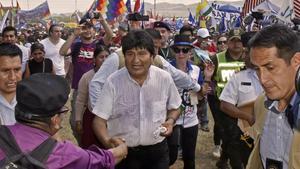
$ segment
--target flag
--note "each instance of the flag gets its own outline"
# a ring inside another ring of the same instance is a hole
[[[190,24],[194,25],[195,24],[195,20],[193,16],[192,15],[191,11],[189,11],[189,15],[188,20]]]
[[[4,14],[3,6],[1,2],[0,3],[0,16],[3,16]]]
[[[134,7],[134,12],[139,12],[140,11],[141,3],[140,5],[140,0],[136,0]]]
[[[50,12],[48,3],[47,2],[46,0],[45,2],[41,4],[35,8],[31,10],[20,10],[18,13],[18,15],[20,19],[20,21],[38,20],[40,20],[46,17],[50,16]]]
[[[0,31],[1,33],[6,24],[6,19],[7,21],[8,17],[10,11],[8,10],[7,10],[3,18],[2,19],[0,27]]]
[[[242,21],[242,20],[241,16],[238,16],[235,21],[235,23],[234,27],[237,28],[241,27]]]
[[[141,15],[144,15],[145,11],[144,2],[144,0],[143,1],[140,11],[139,11]]]
[[[225,20],[225,16],[222,16],[221,23],[220,21],[219,28],[219,33],[225,33],[227,30],[227,25]]]
[[[265,1],[266,0],[245,0],[242,11],[242,16],[245,16],[253,9],[258,5]]]
[[[296,18],[300,19],[300,0],[294,0],[293,4],[294,6],[294,12],[295,18]]]
[[[126,5],[127,11],[128,13],[132,13],[131,4],[131,0],[127,0]]]
[[[107,18],[110,22],[111,21],[121,15],[125,13],[126,12],[126,8],[125,4],[123,0],[108,0],[109,2],[107,8],[107,13],[106,11]]]
[[[196,8],[196,14],[197,18],[199,16],[205,16],[209,15],[212,11],[212,8],[209,4],[207,0],[202,0],[202,2],[198,4],[198,6]]]
[[[103,13],[106,12],[107,0],[97,0],[95,4],[95,8],[97,8],[92,10],[96,11]]]

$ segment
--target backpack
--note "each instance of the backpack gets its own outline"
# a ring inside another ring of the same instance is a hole
[[[56,145],[56,140],[49,138],[42,143],[33,150],[30,152],[22,152],[18,145],[17,145],[16,141],[14,137],[10,131],[6,126],[0,126],[0,146],[1,150],[5,153],[6,157],[2,160],[0,162],[0,169],[46,169],[45,163],[47,160],[52,151]]]

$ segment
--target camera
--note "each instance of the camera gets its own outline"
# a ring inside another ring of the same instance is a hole
[[[130,21],[149,21],[149,16],[147,15],[142,15],[139,13],[132,13],[127,15],[127,20]]]

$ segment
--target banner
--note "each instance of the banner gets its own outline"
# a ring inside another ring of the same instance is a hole
[[[9,10],[7,10],[1,22],[0,27],[0,31],[1,33],[3,29],[6,25],[6,21],[8,18]]]
[[[50,12],[49,7],[47,1],[45,1],[45,2],[41,4],[35,8],[31,10],[22,10],[18,11],[18,15],[20,19],[21,20],[25,21],[34,20],[40,20],[50,15]]]

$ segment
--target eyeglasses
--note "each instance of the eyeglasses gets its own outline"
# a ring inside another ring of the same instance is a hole
[[[218,41],[217,43],[218,45],[225,44],[228,42],[226,41]]]
[[[178,54],[178,53],[183,52],[181,53],[187,54],[190,50],[190,48],[173,48],[173,51]]]

